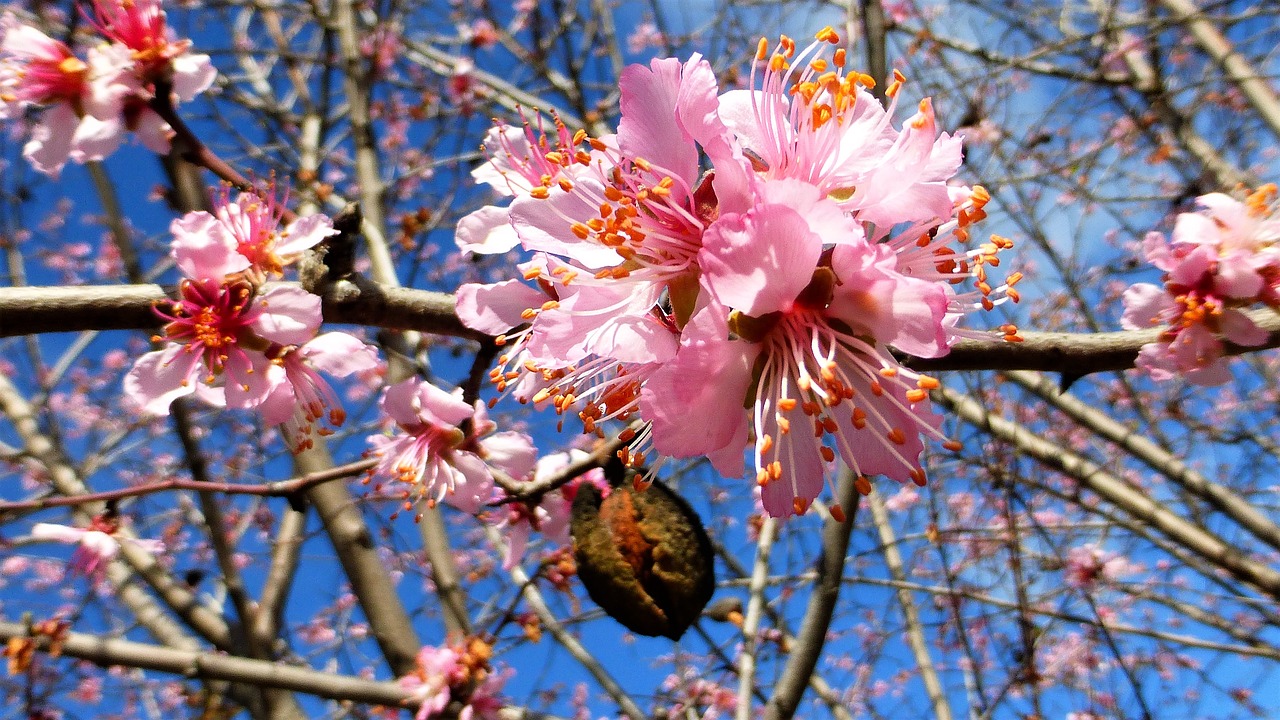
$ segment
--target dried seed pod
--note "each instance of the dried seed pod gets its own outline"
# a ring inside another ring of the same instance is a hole
[[[646,490],[635,490],[630,482],[619,482],[604,501],[596,487],[584,483],[579,489],[572,507],[571,526],[578,574],[593,601],[619,622],[637,634],[679,639],[700,614],[715,590],[714,567],[712,546],[699,518],[687,502],[660,482],[654,481]]]

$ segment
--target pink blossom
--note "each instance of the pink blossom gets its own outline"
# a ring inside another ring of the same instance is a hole
[[[190,53],[191,40],[177,39],[166,24],[166,16],[161,7],[161,0],[94,0],[95,24],[103,36],[127,48],[134,59],[136,76],[144,91],[140,98],[145,100],[159,82],[168,84],[179,101],[188,102],[208,88],[217,77],[208,55]],[[145,122],[156,126],[151,135],[156,138],[156,131],[163,129],[160,135],[167,151],[167,127],[150,108],[137,107],[137,111],[150,117]]]
[[[448,100],[457,107],[464,116],[469,116],[473,111],[478,94],[477,85],[473,74],[476,68],[473,60],[463,57],[456,62],[446,83],[446,90],[445,94]]]
[[[252,268],[259,275],[281,276],[285,265],[294,261],[306,250],[337,233],[330,218],[320,213],[299,218],[281,228],[282,204],[278,202],[272,190],[262,195],[252,192],[241,192],[233,202],[224,193],[214,214],[201,211],[188,213],[171,224],[173,239],[171,256],[189,278],[219,278]]]
[[[569,520],[573,501],[582,483],[591,483],[607,495],[608,485],[600,468],[594,468],[586,473],[545,494],[532,506],[522,502],[510,502],[505,505],[506,514],[497,525],[508,541],[503,560],[504,569],[510,569],[520,562],[532,531],[538,531],[552,546],[566,546],[569,542]],[[587,458],[586,452],[576,449],[545,456],[537,460],[532,480],[540,482],[563,471],[569,464]]]
[[[707,232],[699,258],[705,284],[721,305],[710,305],[702,312],[715,314],[686,326],[680,350],[692,354],[658,370],[642,394],[642,412],[653,420],[654,447],[660,452],[678,457],[729,451],[748,425],[756,440],[755,465],[765,510],[776,517],[803,512],[822,489],[825,466],[838,455],[856,472],[922,482],[920,431],[937,436],[938,417],[927,409],[927,391],[938,383],[901,368],[886,350],[887,345],[927,357],[945,352],[948,297],[942,285],[900,275],[891,248],[868,244],[858,226],[808,184],[789,179],[764,182],[755,207],[743,214],[723,214]],[[702,433],[683,432],[690,410],[707,419]],[[735,474],[740,461],[729,455],[716,467],[724,474]],[[728,409],[754,399],[745,416]],[[718,319],[730,307],[727,324]]]
[[[398,679],[402,688],[411,692],[419,705],[415,720],[425,720],[439,715],[455,700],[464,705],[457,715],[462,720],[497,720],[499,710],[505,705],[500,696],[501,688],[513,672],[508,668],[495,673],[488,664],[493,648],[486,642],[471,636],[451,645],[422,647],[416,659],[416,666],[413,672]]]
[[[353,336],[339,332],[330,332],[315,337],[301,345],[276,346],[266,352],[274,366],[282,369],[283,375],[260,405],[264,421],[270,424],[283,424],[285,433],[295,454],[313,445],[310,434],[318,421],[327,420],[329,427],[338,428],[345,422],[345,413],[333,390],[316,371],[320,370],[337,377],[343,377],[377,368],[380,363],[376,350]],[[329,428],[322,427],[317,431],[322,436],[332,434]]]
[[[805,511],[838,456],[859,474],[880,474],[924,484],[921,434],[942,438],[927,396],[938,382],[900,367],[889,350],[937,358],[960,336],[979,334],[957,328],[961,315],[1016,298],[1017,274],[995,288],[985,272],[1012,243],[1000,238],[960,251],[989,198],[984,190],[948,184],[960,161],[960,140],[940,133],[929,101],[897,131],[888,112],[863,89],[871,79],[843,72],[844,52],[821,56],[839,38],[827,28],[800,54],[786,37],[768,61],[761,89],[720,93],[710,65],[700,58],[659,60],[625,69],[620,82],[621,118],[616,135],[593,138],[560,132],[555,146],[533,133],[496,129],[490,135],[506,148],[483,173],[515,195],[508,212],[488,208],[460,225],[471,243],[515,236],[535,260],[521,267],[524,281],[463,289],[457,313],[468,326],[496,334],[506,349],[491,376],[500,392],[579,416],[590,434],[609,421],[646,420],[638,431],[627,430],[626,462],[641,465],[650,448],[665,457],[707,456],[723,475],[742,474],[744,446],[754,437],[753,463],[765,510],[778,517]],[[1016,328],[1003,327],[1005,339],[1016,340]],[[972,279],[972,291],[952,287]]]
[[[666,42],[666,38],[653,22],[643,22],[636,24],[627,38],[628,49],[633,53],[640,54],[651,48],[661,48]]]
[[[118,518],[108,514],[93,518],[88,528],[79,528],[49,523],[37,523],[32,528],[31,535],[34,539],[47,540],[78,545],[70,561],[72,569],[87,576],[95,576],[120,550],[120,538],[151,553],[163,552],[164,544],[155,540],[120,537]]]
[[[470,36],[470,44],[477,49],[489,49],[496,45],[499,40],[499,36],[497,30],[491,21],[485,18],[478,18],[472,22],[463,34]]]
[[[1269,335],[1241,310],[1256,302],[1280,308],[1280,214],[1274,209],[1275,185],[1266,185],[1241,202],[1219,192],[1197,198],[1204,212],[1179,214],[1172,238],[1168,243],[1158,232],[1149,234],[1142,243],[1149,262],[1165,272],[1164,287],[1139,282],[1125,291],[1122,324],[1128,329],[1163,328],[1156,342],[1142,346],[1136,365],[1156,380],[1167,380],[1179,374],[1200,385],[1218,385],[1231,378],[1223,357],[1223,340],[1246,347],[1264,344]]]
[[[912,485],[903,485],[896,493],[884,501],[885,508],[892,512],[898,512],[906,510],[912,507],[918,503],[920,499],[920,495],[916,488]]]
[[[823,56],[823,47],[840,42],[835,32],[828,27],[807,47],[797,53],[796,44],[784,36],[772,55],[762,39],[755,59],[765,67],[760,90],[732,90],[721,96],[721,113],[742,144],[759,160],[755,163],[771,177],[795,178],[813,184],[862,220],[889,225],[923,220],[942,221],[952,216],[946,181],[958,168],[961,158],[960,141],[945,134],[938,136],[931,102],[922,100],[919,113],[905,123],[901,132],[889,125],[903,79],[898,75],[885,94],[894,101],[887,111],[863,88],[875,83],[868,75],[844,73],[845,51],[838,48],[830,60]],[[755,88],[756,68],[753,64],[750,83]]]
[[[0,47],[0,119],[15,118],[25,107],[38,106],[45,109],[23,153],[38,171],[56,177],[68,159],[84,162],[103,159],[118,147],[123,137],[124,127],[122,117],[124,97],[132,91],[129,73],[133,63],[125,49],[108,46],[91,49],[83,61],[64,44],[50,38],[36,28],[20,24],[12,14],[5,14],[0,22],[3,38]]]
[[[432,506],[443,500],[467,512],[476,513],[493,492],[493,478],[486,459],[510,475],[519,478],[532,469],[536,453],[531,442],[524,435],[509,432],[476,438],[492,430],[492,424],[456,394],[451,394],[415,377],[386,388],[381,404],[384,413],[397,423],[397,431],[393,436],[376,435],[369,438],[373,454],[379,458],[379,465],[371,472],[410,485],[417,496]],[[473,419],[474,433],[470,439],[458,425]]]
[[[927,408],[927,391],[938,383],[900,367],[873,332],[877,314],[896,312],[891,300],[879,308],[858,288],[883,282],[889,300],[897,293],[888,275],[875,279],[876,263],[843,267],[838,247],[835,266],[810,269],[811,279],[785,309],[772,309],[758,317],[736,312],[729,316],[728,330],[736,339],[695,318],[686,331],[681,350],[696,350],[687,365],[678,353],[676,361],[657,371],[642,393],[641,411],[653,420],[654,447],[660,452],[678,457],[709,453],[722,475],[740,473],[740,456],[727,455],[750,433],[756,438],[754,460],[765,510],[776,517],[803,512],[822,489],[826,468],[838,454],[857,474],[884,474],[896,480],[925,483],[919,460],[921,431],[936,436],[940,418]],[[687,421],[691,412],[703,420],[703,432],[687,433]],[[745,415],[728,409],[754,398]],[[941,310],[921,302],[920,311],[941,317]],[[881,246],[882,263],[892,263],[891,253]],[[910,318],[912,300],[901,313]],[[685,386],[697,394],[671,391]],[[713,304],[705,313],[724,312]]]
[[[360,44],[360,51],[365,56],[371,58],[373,66],[379,73],[385,75],[391,68],[403,50],[403,30],[398,23],[383,22],[378,24],[372,32],[362,36]]]
[[[549,188],[565,169],[572,167],[578,159],[576,147],[582,143],[586,133],[571,134],[558,117],[554,117],[554,129],[549,133],[540,115],[535,124],[523,117],[522,127],[513,127],[500,122],[488,131],[483,146],[490,159],[470,172],[475,182],[489,185],[500,197],[509,197],[530,191],[535,187]],[[461,218],[454,237],[461,251],[479,254],[506,253],[521,242],[511,224],[507,209],[491,205],[487,205]]]
[[[166,310],[156,309],[156,313],[168,321],[161,338],[171,341],[167,348],[142,355],[124,379],[125,393],[146,412],[155,415],[166,415],[173,400],[199,391],[203,399],[235,408],[253,408],[263,403],[282,379],[271,371],[271,360],[265,353],[275,345],[295,345],[308,342],[321,322],[319,298],[295,287],[277,286],[255,297],[252,286],[241,280],[224,285],[214,280],[184,280],[179,287],[181,298]]]
[[[1125,575],[1135,572],[1137,568],[1117,553],[1105,551],[1094,543],[1071,548],[1067,555],[1065,575],[1069,586],[1088,589],[1099,583],[1113,582]]]
[[[447,707],[451,698],[450,686],[461,670],[458,653],[448,647],[437,648],[425,645],[420,651],[416,659],[417,667],[416,671],[399,679],[402,688],[413,693],[413,699],[420,703],[418,711],[415,715],[415,720],[425,720],[433,715],[440,713]]]

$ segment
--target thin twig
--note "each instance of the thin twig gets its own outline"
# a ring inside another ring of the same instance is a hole
[[[909,591],[899,588],[897,594],[904,620],[906,636],[937,720],[952,720],[951,712],[930,655],[928,646],[914,601]],[[891,575],[897,581],[905,580],[905,573],[895,534],[880,495],[874,488],[867,501],[882,544],[882,552]]]
[[[269,497],[287,497],[316,485],[361,474],[377,464],[377,459],[369,459],[338,466],[328,470],[311,473],[287,480],[256,484],[222,483],[186,480],[178,478],[128,488],[69,496],[47,497],[34,500],[11,502],[0,502],[0,521],[4,521],[6,514],[57,507],[76,506],[142,496],[173,490],[184,490]]]
[[[739,682],[735,720],[749,720],[752,716],[752,697],[755,683],[756,657],[758,638],[764,604],[764,591],[768,574],[770,553],[777,533],[778,521],[772,517],[765,517],[759,531],[756,556],[749,588],[749,598],[742,628],[744,639],[738,667]]]

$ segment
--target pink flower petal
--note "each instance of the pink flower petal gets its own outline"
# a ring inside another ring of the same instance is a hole
[[[342,332],[331,332],[320,335],[309,341],[299,351],[309,364],[317,369],[338,377],[346,377],[354,373],[376,369],[381,364],[376,349],[353,336]]]
[[[601,244],[579,241],[571,232],[571,222],[564,218],[589,218],[598,216],[599,208],[588,199],[603,196],[604,188],[598,180],[584,176],[572,180],[587,187],[568,193],[554,184],[547,199],[538,199],[526,195],[517,197],[510,206],[510,219],[525,248],[532,251],[543,251],[575,260],[593,271],[618,265],[623,260],[614,250]]]
[[[820,224],[828,225],[833,234],[856,233],[854,225],[832,202],[821,202],[816,187],[796,180],[780,180],[763,184],[761,200],[750,212],[739,215],[723,216],[705,232],[699,258],[705,284],[720,303],[754,317],[791,309],[798,295],[810,282],[823,246],[823,237],[813,231]]]
[[[648,67],[636,63],[625,68],[619,80],[621,117],[617,134],[618,146],[625,156],[642,158],[667,173],[689,182],[696,178],[698,166],[698,151],[690,136],[677,121],[676,113],[677,99],[681,90],[682,63],[675,58],[653,59]],[[673,191],[679,193],[682,187],[678,182]]]
[[[332,221],[326,214],[312,214],[298,219],[291,223],[281,235],[274,249],[276,254],[283,257],[294,256],[319,244],[327,238],[338,234],[337,230],[333,228]]]
[[[287,345],[302,345],[315,336],[316,331],[322,323],[321,298],[298,287],[285,285],[276,285],[269,288],[258,296],[255,302],[265,310],[254,319],[253,327],[261,336],[271,341]]]
[[[40,540],[47,540],[71,544],[78,543],[82,540],[88,531],[84,529],[49,523],[36,523],[31,530],[31,537]]]
[[[747,414],[742,408],[751,380],[751,368],[759,352],[758,346],[729,339],[722,308],[713,306],[695,314],[686,327],[676,357],[652,374],[642,389],[640,404],[642,416],[651,421],[655,449],[667,456],[682,458],[708,454],[724,448],[736,454],[740,465],[744,444],[729,447],[735,439],[746,440]]]
[[[521,243],[519,237],[511,224],[508,209],[489,205],[480,208],[465,216],[458,222],[455,232],[455,241],[460,251],[478,254],[498,254],[507,252]]]
[[[456,310],[464,325],[472,329],[494,335],[503,334],[527,321],[522,315],[526,310],[540,308],[548,299],[546,295],[518,279],[514,279],[491,284],[468,283],[461,286],[456,293]]]
[[[1163,288],[1147,283],[1138,283],[1125,290],[1123,295],[1124,313],[1121,320],[1122,327],[1129,330],[1145,330],[1168,322],[1170,314],[1176,310],[1176,303]]]
[[[172,59],[174,93],[184,102],[189,102],[210,87],[217,77],[217,72],[208,55],[189,53],[184,53]]]
[[[75,132],[79,124],[79,119],[72,108],[67,103],[59,103],[45,111],[40,122],[33,128],[30,140],[25,144],[23,154],[36,170],[56,179],[71,154]]]
[[[123,380],[124,393],[145,412],[151,415],[163,416],[169,414],[169,408],[173,400],[192,393],[200,364],[200,356],[196,353],[186,351],[186,345],[171,344],[163,350],[150,352],[139,358]]]
[[[493,434],[482,439],[479,445],[483,448],[485,460],[511,477],[517,479],[522,479],[534,470],[537,459],[537,450],[529,436],[521,432],[507,431]]]
[[[173,237],[170,254],[181,271],[188,277],[194,279],[221,279],[230,274],[241,272],[249,267],[249,260],[237,252],[234,239],[214,216],[201,210],[187,214],[171,223],[170,230]]]

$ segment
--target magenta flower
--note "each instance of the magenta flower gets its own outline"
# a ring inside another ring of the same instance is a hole
[[[376,435],[369,438],[373,455],[380,459],[372,474],[391,478],[412,487],[405,496],[415,496],[432,506],[443,500],[466,512],[477,513],[493,492],[493,477],[486,460],[513,477],[522,477],[532,469],[537,452],[526,436],[508,431],[476,439],[492,430],[492,425],[456,394],[451,394],[415,377],[390,386],[385,390],[381,404],[384,413],[397,423],[397,431],[393,436]],[[473,435],[469,438],[459,426],[468,420],[473,420]]]
[[[119,146],[125,130],[122,118],[124,99],[134,88],[129,72],[133,64],[126,50],[110,46],[91,49],[86,60],[80,60],[65,44],[52,39],[36,28],[21,24],[10,14],[5,14],[0,22],[3,39],[0,43],[0,119],[17,118],[23,109],[32,106],[45,108],[23,153],[38,171],[56,177],[68,159],[84,162],[103,159]]]
[[[139,78],[145,86],[149,87],[162,78],[171,83],[174,94],[186,103],[209,87],[217,76],[207,55],[190,53],[191,40],[177,40],[166,24],[166,15],[162,9],[160,0],[94,0],[93,5],[96,16],[96,26],[103,36],[126,47],[131,51]]]
[[[143,355],[125,377],[124,390],[147,414],[166,415],[173,400],[199,391],[202,399],[235,408],[252,408],[264,403],[282,379],[271,371],[271,361],[265,353],[275,345],[298,345],[312,338],[321,321],[319,298],[293,286],[274,287],[255,297],[253,287],[244,280],[223,284],[216,280],[187,280],[180,283],[180,299],[164,310],[157,308],[156,313],[168,321],[163,335],[153,339],[170,341],[166,348]]]

